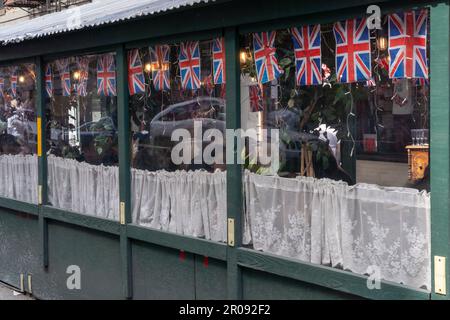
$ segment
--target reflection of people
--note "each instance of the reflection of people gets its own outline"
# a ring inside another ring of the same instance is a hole
[[[338,141],[337,135],[337,131],[331,127],[329,127],[325,124],[322,124],[316,129],[319,133],[319,139],[325,142],[328,142],[329,147],[330,147],[337,162],[338,163],[340,163],[340,141]]]
[[[314,166],[315,173],[317,178],[326,178],[338,181],[344,181],[350,185],[354,185],[354,182],[349,174],[338,164],[331,147],[329,146],[325,152],[322,152],[322,157],[326,157],[326,161],[321,160],[323,158],[317,159],[317,152],[316,155],[316,160]]]
[[[20,144],[17,140],[16,137],[10,134],[0,134],[0,155],[16,155],[21,153],[22,149]]]

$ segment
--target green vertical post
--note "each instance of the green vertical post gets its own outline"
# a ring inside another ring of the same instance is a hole
[[[119,156],[119,185],[120,199],[119,212],[121,226],[120,239],[120,246],[122,270],[122,278],[124,294],[126,298],[132,298],[132,277],[131,254],[131,242],[127,235],[127,224],[132,223],[131,204],[131,177],[130,142],[129,107],[128,102],[129,98],[128,87],[128,70],[127,53],[124,46],[119,46],[116,51],[117,66],[118,116],[118,134]]]
[[[449,216],[450,200],[450,98],[449,92],[450,88],[449,45],[450,33],[449,20],[450,16],[449,1],[431,6],[430,21],[430,39],[431,43],[430,64],[430,83],[431,87],[430,96],[430,133],[431,141],[430,145],[431,153],[431,237],[432,283],[432,299],[449,299],[450,281],[449,266],[450,236],[449,232],[450,224]],[[446,257],[446,283],[447,295],[435,294],[434,271],[434,256]]]
[[[236,149],[237,143],[234,143],[233,156],[234,164],[227,163],[227,215],[228,219],[234,219],[234,246],[228,246],[227,253],[227,295],[228,299],[242,299],[242,277],[240,268],[237,262],[237,250],[242,244],[242,227],[243,205],[243,180],[242,167],[237,160],[241,154],[241,150]],[[241,128],[240,103],[240,74],[239,51],[239,36],[236,27],[225,28],[226,73],[227,77],[226,94],[227,103],[226,118],[226,127],[233,130]],[[227,147],[231,145],[231,141],[227,141]]]
[[[36,69],[36,97],[37,119],[37,129],[38,135],[37,140],[38,169],[39,219],[40,238],[41,244],[43,266],[47,268],[49,263],[48,256],[48,225],[47,220],[42,213],[42,205],[46,205],[48,200],[47,185],[47,172],[46,123],[45,83],[45,66],[41,57],[37,57],[35,61]]]

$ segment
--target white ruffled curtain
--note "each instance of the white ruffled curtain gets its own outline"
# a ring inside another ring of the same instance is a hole
[[[387,188],[366,184],[352,186],[331,180],[302,177],[289,179],[273,176],[264,176],[245,172],[246,212],[244,218],[244,244],[252,245],[255,249],[318,264],[329,265],[365,275],[370,267],[378,269],[383,279],[400,283],[413,287],[430,289],[431,277],[430,254],[430,193],[405,188]],[[153,172],[132,169],[132,210],[134,223],[144,226],[185,235],[225,242],[227,237],[226,210],[226,172],[209,173],[202,171]],[[72,211],[117,220],[119,211],[119,183],[117,167],[97,166],[52,156],[48,156],[49,199],[53,206]],[[0,196],[37,204],[38,165],[36,156],[8,156],[0,156]]]
[[[49,202],[55,207],[71,211],[113,220],[119,220],[119,180],[118,167],[113,166],[93,165],[76,161],[71,159],[66,159],[50,155],[48,158],[48,192]]]
[[[0,196],[30,203],[37,204],[38,200],[38,161],[36,155],[0,155]]]
[[[365,184],[349,186],[345,183],[331,180],[300,177],[293,179],[258,175],[247,172],[245,177],[247,214],[245,220],[244,243],[253,245],[255,249],[318,264],[330,265],[361,274],[378,270],[382,279],[404,284],[413,287],[430,289],[431,279],[430,252],[430,194],[424,191],[402,188],[386,188]]]
[[[132,169],[133,219],[134,223],[144,226],[185,235],[204,238],[209,240],[225,242],[227,238],[226,189],[226,173],[218,171],[213,173],[202,171],[180,171],[172,172],[160,171],[152,172]]]

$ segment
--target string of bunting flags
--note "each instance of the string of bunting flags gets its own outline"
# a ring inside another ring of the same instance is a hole
[[[426,84],[428,80],[427,37],[428,9],[422,9],[390,14],[387,16],[388,26],[388,57],[375,58],[375,66],[386,70],[390,79],[416,79],[417,84]],[[370,31],[365,18],[355,18],[336,22],[332,25],[335,42],[335,66],[336,82],[343,83],[364,82],[368,86],[376,85],[372,73],[372,56]],[[322,63],[322,43],[321,24],[294,27],[289,29],[294,50],[295,82],[297,86],[327,85],[331,70]],[[201,86],[220,85],[225,86],[226,82],[225,45],[223,36],[212,40],[211,45],[212,68],[210,76],[204,84],[201,78],[201,58],[199,41],[191,41],[181,42],[179,46],[178,59],[179,72],[182,90],[199,90]],[[156,91],[170,91],[170,57],[171,49],[169,45],[155,45],[149,47],[150,69],[145,68],[138,48],[128,51],[128,87],[130,95],[146,94],[146,83],[144,70],[150,72],[150,78]],[[284,73],[277,60],[276,31],[258,32],[252,34],[253,56],[258,85],[272,82]],[[104,54],[97,57],[97,93],[102,96],[117,96],[115,58],[113,54]],[[83,97],[88,95],[89,58],[77,58],[75,62],[79,70],[76,80],[75,94]],[[72,82],[70,72],[70,58],[56,60],[56,65],[61,83],[62,95],[68,97],[72,92]],[[48,64],[45,68],[45,95],[50,98],[54,96],[53,75],[52,65]],[[17,97],[17,68],[10,70],[9,82],[11,95]],[[0,97],[3,97],[5,90],[5,77],[0,77]],[[253,96],[257,97],[262,95],[254,90]],[[253,109],[260,109],[259,104],[255,104]]]

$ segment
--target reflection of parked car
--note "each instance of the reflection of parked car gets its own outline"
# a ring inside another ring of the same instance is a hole
[[[150,136],[153,140],[158,137],[165,137],[170,138],[174,130],[179,129],[186,129],[193,132],[194,125],[194,121],[201,121],[203,132],[208,129],[217,129],[224,133],[226,128],[225,121],[225,100],[217,98],[207,97],[199,97],[199,98],[192,100],[179,103],[168,107],[163,111],[156,115],[150,123]]]
[[[80,134],[81,138],[86,137],[90,137],[94,138],[100,135],[107,135],[112,136],[116,134],[117,130],[116,125],[111,117],[104,117],[96,121],[89,122],[85,123],[78,127],[66,128],[67,127],[57,128],[51,128],[51,140],[58,140],[62,139],[66,141],[69,141],[72,135]]]

